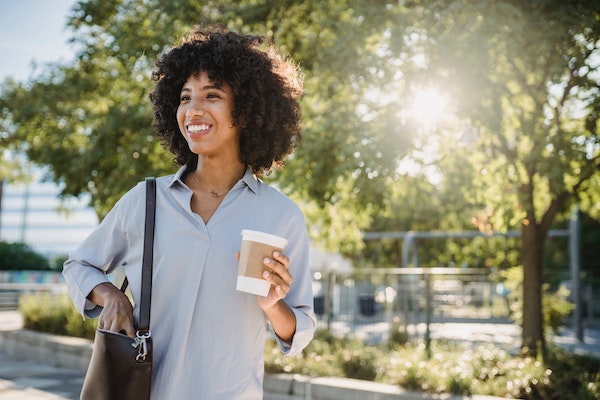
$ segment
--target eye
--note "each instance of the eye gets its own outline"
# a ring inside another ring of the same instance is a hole
[[[218,93],[214,92],[211,92],[207,94],[207,98],[210,99],[220,99],[221,97]]]
[[[191,97],[187,94],[184,94],[180,95],[180,103],[181,103],[185,102],[190,101]]]

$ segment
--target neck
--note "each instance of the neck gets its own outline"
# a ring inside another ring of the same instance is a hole
[[[210,194],[213,197],[218,198],[223,196],[241,179],[244,174],[246,169],[244,165],[240,163],[239,164],[222,167],[217,169],[211,168],[204,164],[199,164],[196,170],[190,171],[190,175],[193,181],[192,186]]]

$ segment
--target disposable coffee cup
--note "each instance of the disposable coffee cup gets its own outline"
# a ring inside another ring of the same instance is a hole
[[[287,240],[283,238],[263,232],[250,230],[242,230],[242,244],[240,252],[236,290],[262,296],[268,296],[271,283],[263,279],[263,272],[267,269],[263,262],[266,257],[272,257],[273,251],[282,251],[287,244]]]

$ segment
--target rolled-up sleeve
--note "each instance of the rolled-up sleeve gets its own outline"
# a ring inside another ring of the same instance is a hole
[[[292,237],[287,255],[290,260],[290,272],[293,278],[292,288],[284,300],[288,306],[292,309],[296,319],[296,330],[291,343],[286,343],[276,336],[276,339],[282,352],[286,355],[292,356],[300,354],[313,338],[316,327],[316,318],[314,314],[313,303],[312,280],[310,265],[310,244],[303,216],[298,215],[297,219],[290,224],[293,233],[287,237]]]
[[[87,299],[93,288],[102,283],[110,282],[108,275],[118,267],[126,264],[125,257],[129,248],[127,233],[123,226],[123,215],[130,215],[133,219],[137,213],[132,210],[132,204],[135,204],[134,198],[138,195],[139,190],[137,186],[126,194],[107,215],[99,225],[78,247],[69,257],[64,264],[62,273],[69,289],[69,293],[77,310],[85,317],[94,318],[99,315],[101,308]]]

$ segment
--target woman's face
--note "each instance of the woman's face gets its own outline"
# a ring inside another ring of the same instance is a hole
[[[233,126],[232,113],[234,106],[233,93],[229,85],[225,83],[219,86],[208,78],[208,74],[202,70],[197,76],[191,75],[183,85],[180,95],[180,100],[177,112],[177,119],[180,131],[186,140],[191,151],[202,157],[233,156],[239,161],[239,142],[240,128]]]

